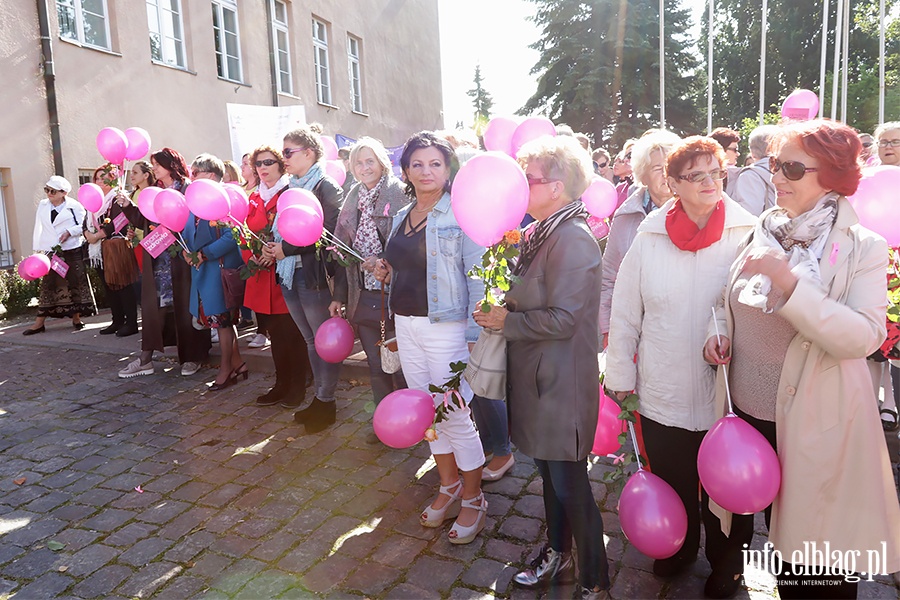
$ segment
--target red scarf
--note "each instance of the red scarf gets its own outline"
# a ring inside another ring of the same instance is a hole
[[[699,229],[695,223],[689,218],[678,198],[666,214],[666,230],[671,240],[680,250],[694,252],[707,247],[720,240],[724,230],[725,216],[724,200],[719,200],[706,225],[703,229]]]

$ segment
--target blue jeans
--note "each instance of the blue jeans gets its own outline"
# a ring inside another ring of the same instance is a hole
[[[511,454],[506,403],[502,400],[491,399],[475,395],[470,405],[478,430],[483,449],[485,454],[492,453],[496,456],[505,456]]]
[[[328,307],[332,300],[331,292],[326,288],[321,290],[307,290],[302,269],[295,269],[294,274],[293,285],[291,290],[282,285],[282,292],[289,311],[307,344],[310,364],[315,378],[316,397],[322,402],[333,402],[341,368],[341,363],[328,363],[319,356],[315,348],[315,334],[321,324],[330,318]]]

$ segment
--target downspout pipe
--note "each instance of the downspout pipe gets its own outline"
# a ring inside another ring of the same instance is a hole
[[[269,52],[272,101],[273,106],[279,106],[278,85],[277,79],[279,75],[276,60],[276,52],[272,25],[273,21],[273,4],[270,0],[266,0],[267,29],[267,33]]]
[[[49,8],[46,0],[36,0],[39,22],[42,58],[42,66],[46,93],[53,158],[53,169],[55,174],[63,177],[64,171],[60,132],[59,115],[57,104],[55,73],[49,21]]]

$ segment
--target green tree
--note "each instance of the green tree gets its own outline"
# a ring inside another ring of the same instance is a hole
[[[759,118],[760,32],[762,16],[759,6],[750,7],[741,0],[717,0],[714,33],[714,65],[713,124],[736,127],[746,118]],[[822,0],[769,0],[766,45],[765,110],[778,112],[785,97],[795,89],[803,88],[818,92],[820,67]],[[852,0],[848,84],[848,124],[870,132],[878,120],[878,0]],[[886,118],[897,117],[900,106],[900,87],[897,82],[900,68],[900,19],[888,17],[886,81]],[[830,117],[836,14],[836,2],[829,2],[830,10],[827,40],[827,76],[824,115]],[[700,47],[705,64],[708,33],[708,13],[703,12]],[[887,0],[887,15],[893,14],[899,0]]]
[[[476,65],[475,70],[474,81],[475,87],[467,92],[467,95],[473,99],[474,117],[476,124],[481,121],[485,121],[490,119],[493,100],[490,94],[483,86],[483,79],[481,74],[480,65]]]
[[[541,29],[541,38],[530,47],[539,51],[540,57],[531,72],[538,76],[536,91],[520,110],[519,114],[543,113],[555,121],[567,123],[577,131],[591,134],[598,145],[618,147],[627,139],[659,125],[659,6],[657,0],[532,0],[539,7],[533,19]],[[686,33],[690,24],[688,11],[682,7],[680,0],[665,0],[666,127],[680,134],[698,133],[699,115],[694,71],[698,63]]]

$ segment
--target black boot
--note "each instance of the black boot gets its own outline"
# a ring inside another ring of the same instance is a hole
[[[288,391],[287,386],[281,385],[277,382],[268,392],[267,392],[256,399],[256,405],[261,406],[269,406],[277,404],[286,396]]]
[[[336,410],[335,401],[327,402],[318,401],[318,406],[315,413],[305,421],[306,433],[310,434],[319,433],[335,423],[336,419]]]
[[[118,330],[124,326],[122,323],[112,322],[108,327],[101,329],[98,333],[101,335],[109,335],[116,334]]]
[[[306,424],[316,416],[320,409],[320,405],[324,404],[316,397],[314,397],[311,403],[305,408],[294,413],[294,421],[301,424]]]

